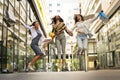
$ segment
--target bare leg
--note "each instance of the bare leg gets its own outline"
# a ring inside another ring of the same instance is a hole
[[[30,65],[34,65],[35,62],[39,60],[41,56],[39,55],[37,56],[35,56],[30,63],[32,64]]]
[[[82,53],[83,53],[85,49],[79,48],[78,47],[77,54],[78,56],[79,54],[82,55]]]
[[[83,48],[81,51],[81,55],[84,55],[86,49]]]
[[[41,55],[37,55],[37,57],[36,55],[28,65],[29,69],[33,71],[34,71],[33,65],[35,65],[33,64],[41,58],[39,57],[43,57]]]

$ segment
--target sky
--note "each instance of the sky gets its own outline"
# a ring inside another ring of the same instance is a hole
[[[46,0],[45,6],[46,8],[46,14],[47,22],[47,26],[45,30],[47,31],[45,32],[50,32],[52,28],[51,26],[50,28],[51,18],[56,15],[60,15],[63,19],[65,23],[69,30],[70,29],[74,26],[74,18],[73,20],[74,14],[76,14],[81,13],[79,11],[81,10],[79,8],[80,0]],[[71,50],[71,45],[73,45],[76,41],[75,37],[71,37],[66,34],[67,42],[66,50],[69,50],[67,52],[68,54],[71,53],[70,48]],[[49,10],[53,10],[52,11],[50,14]],[[60,6],[57,6],[57,4],[59,4],[60,2]],[[60,10],[60,12],[55,11],[57,10]],[[49,6],[49,4],[52,4],[52,6]]]
[[[56,15],[60,15],[63,19],[65,23],[69,28],[73,26],[74,18],[73,20],[74,14],[80,13],[79,12],[79,8],[80,0],[46,0],[45,7],[46,7],[46,11],[44,12],[46,12],[47,26],[50,26],[51,20],[51,18],[55,16]],[[50,27],[46,28],[48,29],[47,31],[48,33],[50,29],[51,31]],[[58,8],[57,4],[60,3],[60,5]],[[52,5],[50,8],[49,4],[53,4]],[[53,10],[52,11],[50,14],[49,10]],[[60,12],[55,11],[57,10],[60,10]]]

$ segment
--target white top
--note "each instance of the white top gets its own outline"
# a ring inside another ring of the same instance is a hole
[[[76,29],[77,32],[81,32],[87,34],[88,33],[88,30],[87,29],[89,29],[90,26],[90,23],[92,23],[93,21],[92,19],[86,20],[86,21],[78,22],[75,25],[72,30]],[[88,28],[86,29],[86,28]]]
[[[31,32],[32,39],[33,39],[38,35],[35,29],[34,30],[34,26],[30,26],[25,24],[23,24],[25,28],[29,29]],[[42,36],[40,38],[40,43],[42,43],[45,39],[45,37],[44,37],[42,32],[40,28],[39,31],[41,32]]]

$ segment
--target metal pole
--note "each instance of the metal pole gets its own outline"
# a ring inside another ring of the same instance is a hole
[[[20,58],[19,51],[20,46],[19,48],[20,39],[18,37],[17,42],[17,55],[18,53],[17,58],[17,69],[19,72],[19,65],[20,67],[19,60],[19,56]],[[20,20],[20,15],[21,17],[20,12],[20,0],[19,3],[19,22]],[[20,22],[18,28],[19,26],[19,30],[18,34],[20,37]]]
[[[3,31],[4,25],[4,21],[2,19],[2,31],[1,42],[1,46],[0,44],[1,48],[1,53],[0,51],[1,55],[1,73],[2,71],[2,67],[3,69],[2,65],[3,61]],[[5,0],[3,0],[3,17],[4,19],[4,14],[5,4]]]
[[[25,41],[26,50],[25,55],[26,53],[25,57],[26,55],[26,62],[25,71],[29,71],[27,69],[28,60],[27,59],[27,40],[28,42],[27,37],[27,28],[26,30],[26,43]],[[26,1],[26,19],[25,23],[27,23],[27,18],[28,8],[28,4],[27,0]]]
[[[72,61],[72,72],[73,70],[74,65],[73,62],[73,45],[71,43],[71,49]]]
[[[80,11],[80,15],[81,13],[81,2],[79,5]]]
[[[88,70],[88,53],[87,55],[88,51],[89,50],[85,50],[85,72],[89,71]]]
[[[14,73],[15,63],[14,65],[15,61],[15,39],[13,37],[13,56],[12,54],[13,58],[13,64],[12,69],[13,67],[13,71]],[[16,0],[14,0],[14,16],[15,14],[15,4]],[[15,30],[15,26],[13,26],[13,30],[14,32]],[[12,35],[14,35],[14,33],[12,31]]]
[[[47,63],[48,70],[49,72],[49,68],[50,60],[50,44],[48,44],[48,65]]]

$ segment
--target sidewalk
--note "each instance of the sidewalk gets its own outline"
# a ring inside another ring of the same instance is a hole
[[[21,73],[5,74],[0,74],[0,80],[120,80],[120,70],[99,70],[95,71],[90,71],[86,72],[82,71],[74,72],[33,72]]]

